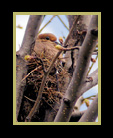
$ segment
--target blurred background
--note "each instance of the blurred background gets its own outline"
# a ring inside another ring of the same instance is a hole
[[[57,37],[57,41],[60,36],[63,37],[64,41],[67,36],[69,32],[69,27],[68,20],[66,15],[56,15],[58,16],[52,15],[46,15],[44,18],[39,30],[40,33],[52,33]],[[16,51],[18,51],[20,47],[21,46],[25,31],[26,27],[29,17],[29,15],[16,15]],[[82,97],[85,99],[87,99],[86,101],[84,100],[80,107],[80,111],[87,109],[88,105],[87,107],[87,102],[89,102],[89,104],[92,102],[93,98],[88,98],[90,97],[94,97],[98,92],[98,85],[96,85],[96,86],[84,93]],[[89,74],[96,70],[98,67],[98,59],[95,54],[91,57],[96,58],[96,62],[92,65],[92,61],[90,64],[91,69],[89,73]],[[96,122],[98,120],[97,118]]]

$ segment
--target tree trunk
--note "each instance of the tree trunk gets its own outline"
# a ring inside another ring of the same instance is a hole
[[[31,15],[29,18],[25,33],[22,44],[20,50],[16,52],[16,116],[18,120],[18,116],[22,100],[24,91],[26,84],[26,80],[22,81],[22,80],[27,73],[27,68],[26,63],[24,59],[24,56],[30,54],[31,52],[32,47],[35,40],[33,39],[35,38],[40,26],[41,22],[43,18],[42,14],[41,16],[37,15]]]

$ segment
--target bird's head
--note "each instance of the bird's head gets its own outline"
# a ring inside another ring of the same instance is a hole
[[[38,39],[42,39],[49,40],[53,42],[55,42],[57,39],[55,35],[51,33],[42,33],[44,34],[39,34],[38,37]]]
[[[39,55],[43,52],[41,51],[45,51],[46,52],[46,56],[52,57],[50,58],[53,59],[53,58],[57,53],[59,50],[54,47],[59,44],[57,41],[57,38],[54,34],[50,33],[41,33],[43,34],[39,34],[37,37],[36,43],[35,44],[34,49]],[[62,55],[59,56],[59,57],[59,60],[60,58],[62,62],[66,59],[63,59]],[[63,40],[60,38],[59,40],[61,44],[63,41],[60,40]]]

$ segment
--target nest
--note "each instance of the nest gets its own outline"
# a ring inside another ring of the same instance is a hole
[[[26,76],[26,83],[27,81],[26,89],[24,92],[24,97],[22,103],[22,107],[21,107],[19,120],[23,122],[30,111],[33,106],[36,99],[38,95],[38,92],[40,88],[43,76],[44,76],[44,72],[47,71],[48,67],[50,66],[51,60],[49,57],[50,56],[44,56],[46,55],[42,54],[38,58],[35,54],[35,58],[34,58],[27,63],[28,70],[28,74]],[[54,104],[56,103],[60,104],[61,99],[63,95],[63,93],[61,90],[61,89],[64,84],[64,76],[65,78],[67,74],[68,75],[67,71],[64,69],[60,60],[57,60],[54,64],[54,65],[51,71],[48,76],[45,84],[43,93],[42,94],[42,99],[40,103],[40,107],[38,112],[37,110],[37,115],[36,113],[32,121],[43,121],[45,114],[45,112],[44,112],[46,109],[53,108],[54,111]]]

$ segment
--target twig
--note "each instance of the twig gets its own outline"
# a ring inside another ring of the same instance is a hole
[[[41,33],[42,30],[51,22],[56,15],[53,15],[51,19],[39,30],[38,34]]]
[[[30,101],[35,102],[35,100],[33,100],[24,95],[24,97]]]
[[[77,49],[80,49],[82,47],[80,46],[76,46],[74,47],[68,48],[60,47],[59,51],[60,50],[65,51],[69,51]]]
[[[69,32],[69,29],[60,17],[58,14],[57,16],[62,23]]]
[[[47,101],[43,98],[44,101],[56,112],[57,112]]]
[[[98,55],[98,50],[97,52],[93,52],[92,55]]]
[[[38,66],[40,67],[37,67],[26,75],[21,81],[21,82],[27,78],[30,74],[37,70],[43,69],[42,68],[42,66]]]
[[[95,98],[91,104],[88,108],[86,112],[84,114],[79,121],[80,122],[94,122],[96,119],[98,115],[98,93]]]
[[[88,96],[87,99],[91,99],[97,96],[95,95],[90,95],[92,96]]]
[[[64,43],[64,45],[66,45],[73,31],[73,30],[76,26],[79,19],[81,15],[78,15],[77,19],[74,21],[73,26],[72,26],[68,35]]]
[[[92,64],[89,68],[87,75],[88,75],[92,68],[94,64],[94,62],[92,62]],[[96,61],[98,57],[98,54],[95,59]]]
[[[36,54],[37,55],[36,59],[38,59],[42,64],[42,68],[45,74],[46,71],[42,60],[41,57],[40,59],[36,51],[33,49],[33,50]],[[36,62],[37,62],[37,61],[36,60]]]
[[[81,95],[85,92],[98,84],[98,69],[95,70],[95,71],[91,73],[88,77],[92,77],[93,79],[93,81],[85,82],[84,83],[82,88],[80,92],[81,94]]]

